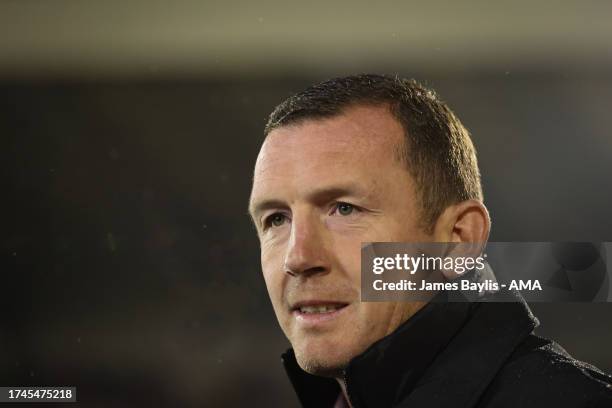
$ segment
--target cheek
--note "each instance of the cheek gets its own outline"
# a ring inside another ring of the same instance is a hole
[[[270,297],[274,305],[280,300],[282,293],[282,288],[284,276],[283,269],[283,261],[282,252],[278,247],[267,244],[262,244],[261,251],[261,265],[263,277]]]
[[[361,246],[362,238],[347,234],[335,234],[329,247],[334,259],[332,268],[339,274],[343,275],[351,282],[351,286],[356,289],[360,289],[361,277]]]
[[[394,309],[391,305],[386,302],[372,302],[370,303],[362,303],[363,310],[362,311],[362,315],[365,327],[365,332],[369,334],[373,339],[378,340],[386,335],[393,319]]]

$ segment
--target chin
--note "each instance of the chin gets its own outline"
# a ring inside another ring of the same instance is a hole
[[[326,377],[333,377],[337,378],[342,376],[345,369],[352,358],[359,354],[358,352],[346,352],[351,349],[349,346],[338,343],[328,342],[308,342],[311,344],[302,344],[294,348],[297,362],[304,371],[314,375]],[[324,343],[322,344],[312,344],[314,343]]]
[[[348,361],[331,361],[322,359],[308,358],[302,358],[295,356],[300,367],[307,373],[318,376],[334,378],[341,378],[348,363]]]

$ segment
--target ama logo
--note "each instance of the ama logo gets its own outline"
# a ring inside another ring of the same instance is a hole
[[[525,280],[527,281],[519,280],[512,280],[509,286],[510,289],[519,290],[537,290],[541,291],[542,289],[539,280]]]

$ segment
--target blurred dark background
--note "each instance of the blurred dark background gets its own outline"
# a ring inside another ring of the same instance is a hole
[[[92,2],[65,1],[7,1],[0,3],[0,133],[2,137],[3,213],[1,296],[4,304],[0,340],[0,385],[76,385],[80,406],[297,406],[278,359],[287,344],[276,323],[260,273],[258,242],[246,212],[252,170],[267,115],[283,98],[317,80],[359,72],[381,72],[416,78],[437,90],[471,131],[478,150],[486,200],[493,217],[492,241],[612,241],[612,114],[612,52],[611,3],[597,1],[548,3],[516,2],[509,4],[430,2],[426,5],[349,3],[330,5],[322,1],[306,4],[181,2]],[[532,304],[541,321],[540,334],[556,338],[571,354],[612,372],[612,304]]]

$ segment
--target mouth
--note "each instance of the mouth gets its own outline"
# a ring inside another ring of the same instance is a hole
[[[300,302],[294,304],[291,308],[291,313],[299,324],[310,328],[330,323],[341,316],[346,310],[349,305],[348,303],[329,301],[324,301],[312,300],[314,301]]]

